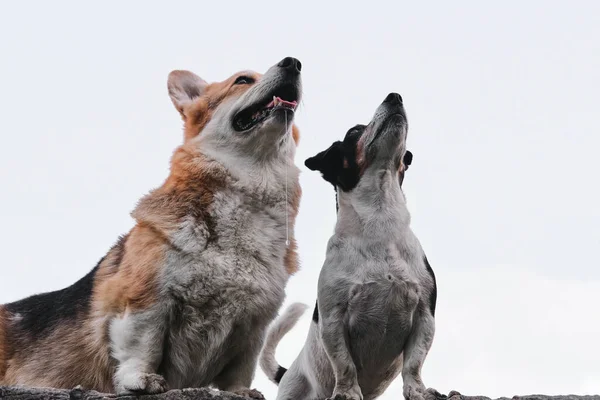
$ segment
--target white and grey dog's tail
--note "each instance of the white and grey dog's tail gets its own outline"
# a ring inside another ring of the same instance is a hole
[[[268,378],[276,384],[280,382],[287,369],[279,365],[275,358],[275,354],[277,346],[281,340],[294,326],[309,306],[302,303],[292,303],[285,311],[274,323],[269,330],[261,354],[259,361],[261,368]]]

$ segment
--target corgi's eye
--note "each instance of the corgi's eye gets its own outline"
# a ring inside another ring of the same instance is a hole
[[[240,84],[249,84],[254,83],[254,79],[250,77],[244,76],[240,76],[235,80],[234,84],[236,85]]]

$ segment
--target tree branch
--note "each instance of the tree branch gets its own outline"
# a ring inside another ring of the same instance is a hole
[[[205,388],[174,390],[165,393],[152,395],[121,395],[101,393],[91,390],[85,390],[79,387],[70,390],[66,389],[39,388],[17,387],[6,387],[0,386],[0,399],[5,400],[113,400],[132,400],[136,399],[149,400],[249,400],[234,394]],[[494,400],[600,400],[600,395],[589,396],[567,395],[550,396],[542,395],[526,395],[524,396],[502,397]],[[484,396],[465,396],[455,391],[451,391],[448,396],[448,400],[492,400],[491,398]]]

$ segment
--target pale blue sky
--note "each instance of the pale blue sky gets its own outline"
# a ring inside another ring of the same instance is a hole
[[[221,80],[242,68],[263,71],[286,55],[303,61],[304,100],[296,120],[303,134],[296,162],[302,169],[303,196],[297,229],[303,270],[288,283],[288,300],[314,304],[317,278],[335,220],[334,196],[329,184],[303,167],[303,160],[330,145],[356,123],[367,123],[375,108],[391,90],[403,95],[410,125],[408,144],[416,157],[404,183],[414,226],[438,277],[437,335],[422,374],[426,384],[446,393],[453,388],[464,393],[494,396],[534,393],[600,393],[600,312],[600,271],[597,253],[600,247],[599,133],[600,45],[600,1],[507,1],[500,3],[468,1],[422,3],[382,2],[280,2],[269,4],[241,2],[114,2],[91,3],[55,1],[51,2],[3,2],[0,6],[0,130],[4,142],[0,149],[0,217],[3,222],[0,303],[69,285],[90,270],[118,237],[133,225],[129,213],[139,198],[166,178],[170,155],[182,139],[181,122],[166,92],[166,77],[172,69],[190,69],[208,81]],[[310,319],[309,312],[277,350],[281,364],[289,366],[304,341]],[[259,371],[254,385],[273,399],[276,387]],[[402,385],[400,377],[381,399],[399,399]]]

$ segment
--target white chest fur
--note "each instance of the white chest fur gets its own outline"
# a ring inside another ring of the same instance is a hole
[[[259,196],[233,190],[216,194],[209,213],[211,219],[197,222],[191,217],[185,220],[172,239],[174,249],[168,253],[167,267],[163,273],[161,285],[173,308],[173,318],[168,336],[171,348],[186,357],[169,358],[168,363],[175,366],[176,376],[171,375],[169,379],[182,385],[207,385],[213,371],[219,371],[224,365],[210,365],[211,360],[226,360],[237,355],[229,352],[239,351],[257,341],[276,314],[285,297],[285,286],[289,276],[285,269],[284,258],[286,251],[286,215],[290,215],[285,200],[285,194]]]
[[[191,217],[185,220],[172,239],[175,249],[171,252],[168,264],[172,265],[167,272],[164,284],[176,291],[189,291],[184,300],[194,303],[202,302],[203,296],[219,296],[225,288],[230,291],[229,296],[237,292],[255,295],[257,291],[282,291],[289,275],[285,272],[284,259],[286,248],[286,217],[288,213],[283,196],[266,196],[262,197],[250,196],[241,192],[227,191],[216,194],[210,212],[210,220],[194,221]]]

